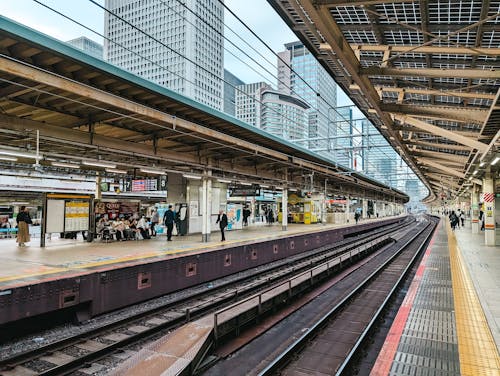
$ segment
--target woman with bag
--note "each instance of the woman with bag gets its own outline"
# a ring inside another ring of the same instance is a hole
[[[28,210],[25,206],[21,206],[20,211],[17,216],[16,219],[18,227],[17,241],[19,247],[24,247],[26,242],[30,242],[29,228],[29,224],[32,224],[32,221],[29,215]]]

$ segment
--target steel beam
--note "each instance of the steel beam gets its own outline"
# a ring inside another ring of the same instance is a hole
[[[452,78],[491,79],[493,80],[500,79],[500,71],[494,70],[472,69],[450,69],[428,68],[391,68],[385,67],[372,66],[360,69],[360,73],[365,76],[398,76],[415,77],[438,78]]]
[[[488,115],[488,110],[484,110],[449,106],[421,106],[402,104],[382,104],[381,109],[386,112],[410,115],[422,117],[448,119],[467,122],[472,122],[478,124],[483,124]]]
[[[492,100],[496,98],[494,94],[470,92],[453,91],[430,89],[402,88],[400,87],[391,87],[375,86],[376,90],[383,92],[392,92],[413,94],[430,95],[435,95],[456,97],[467,98],[472,98],[487,99]]]
[[[399,121],[399,122],[408,124],[428,132],[434,134],[447,138],[460,144],[468,146],[478,150],[483,153],[487,150],[488,146],[487,144],[474,140],[451,131],[442,128],[417,119],[409,116],[401,115],[397,114],[393,114],[395,120]]]
[[[430,46],[411,46],[389,45],[363,45],[351,44],[352,50],[357,49],[361,51],[382,52],[386,51],[388,49],[395,53],[404,53],[410,50],[410,53],[431,54],[442,54],[475,55],[491,55],[496,56],[500,55],[500,48],[491,48],[473,47],[474,48],[463,47]]]
[[[253,153],[260,153],[281,160],[288,161],[288,155],[255,144],[202,126],[198,124],[173,116],[144,105],[137,103],[89,86],[36,68],[4,57],[0,57],[0,70],[7,73],[60,89],[66,90],[83,97],[113,106],[117,108],[148,117],[166,123],[165,127],[177,127],[196,132],[204,136],[238,147],[244,148]]]
[[[416,157],[417,161],[425,165],[446,173],[449,175],[455,176],[461,178],[465,178],[465,174],[454,169],[449,167],[443,166],[442,164],[438,163],[433,160],[427,158],[421,157]]]

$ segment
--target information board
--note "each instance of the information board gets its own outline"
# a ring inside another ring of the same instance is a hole
[[[65,206],[65,200],[59,200],[49,199],[47,200],[46,219],[46,233],[59,233],[64,231]]]
[[[84,231],[88,229],[89,225],[89,202],[73,201],[67,201],[65,207],[65,232],[76,231]]]

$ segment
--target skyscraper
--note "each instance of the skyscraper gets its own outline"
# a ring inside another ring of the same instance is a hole
[[[318,62],[302,43],[297,41],[285,45],[286,50],[279,53],[278,64],[278,90],[295,95],[307,102],[310,107],[308,111],[308,137],[310,138],[309,145],[304,145],[312,150],[316,150],[326,157],[332,157],[327,148],[328,144],[327,137],[332,135],[332,131],[327,130],[331,126],[335,119],[335,113],[333,109],[336,105],[336,90],[337,86],[334,80]],[[287,67],[289,65],[291,69]]]
[[[82,36],[65,42],[83,51],[89,55],[98,58],[102,60],[103,58],[103,46],[100,44],[86,37]]]
[[[223,112],[230,115],[235,116],[236,114],[236,87],[240,85],[244,85],[245,83],[226,69],[224,69],[224,101]]]
[[[214,108],[223,110],[223,4],[217,0],[187,0],[183,2],[193,13],[184,8],[181,3],[174,0],[167,0],[160,2],[128,0],[105,0],[105,7],[134,26],[131,26],[108,12],[105,12],[104,33],[112,42],[105,39],[104,50],[104,58],[111,63]]]
[[[307,128],[303,125],[307,124],[307,111],[310,107],[305,102],[291,95],[282,93],[278,91],[270,89],[263,89],[261,92],[261,111],[260,128],[283,139],[292,141],[299,139],[303,139],[307,137]]]
[[[271,89],[269,85],[264,82],[256,82],[258,83],[253,83],[237,86],[236,95],[236,106],[235,110],[237,118],[245,122],[258,128],[260,128],[261,107],[260,103],[262,90]]]

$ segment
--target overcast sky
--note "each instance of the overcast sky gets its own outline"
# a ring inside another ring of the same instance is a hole
[[[263,81],[276,85],[276,56],[260,42],[237,20],[233,16],[226,12],[224,21],[227,26],[238,34],[262,55],[261,57],[226,27],[224,35],[259,63],[253,62],[229,42],[225,40],[225,68],[247,83]],[[84,35],[102,44],[102,38],[88,30],[66,19],[32,0],[0,0],[0,14],[10,18],[56,38],[65,41]],[[284,51],[284,44],[298,39],[265,0],[226,0],[225,4],[240,18],[275,52]],[[91,29],[102,33],[104,28],[104,21],[103,10],[87,0],[41,0],[40,2],[72,18]],[[339,89],[338,96],[338,106],[351,104],[350,100]],[[239,61],[233,54],[245,62]],[[103,5],[105,0],[98,0]]]

